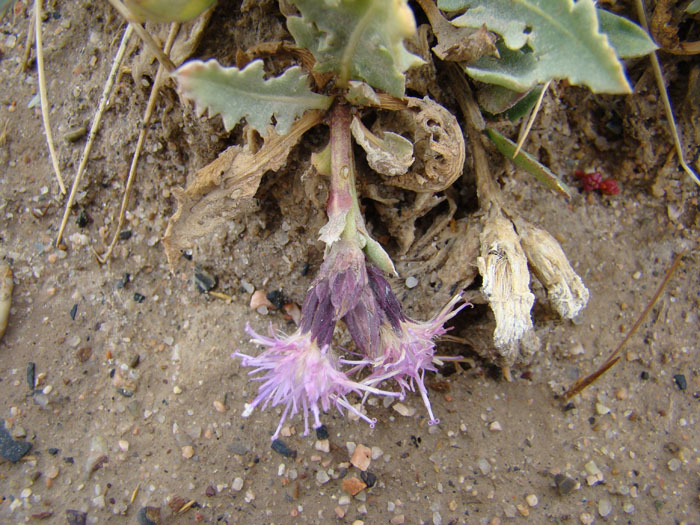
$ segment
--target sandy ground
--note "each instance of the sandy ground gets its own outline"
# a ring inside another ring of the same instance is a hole
[[[623,191],[616,197],[579,193],[569,206],[520,172],[503,175],[504,189],[522,215],[554,233],[591,291],[591,302],[577,323],[557,320],[536,281],[535,327],[544,347],[530,365],[514,368],[514,382],[504,382],[475,348],[442,343],[445,354],[463,354],[474,363],[429,379],[433,404],[442,424],[430,428],[419,395],[409,395],[403,404],[416,412],[407,417],[380,402],[366,407],[377,427],[325,414],[329,442],[303,434],[303,421],[293,418],[282,439],[297,455],[288,458],[271,449],[270,438],[280,414],[275,409],[240,417],[256,388],[231,351],[258,352],[243,330],[246,322],[263,331],[269,323],[290,331],[294,326],[277,310],[264,315],[249,309],[250,289],[279,290],[291,301],[300,302],[321,260],[322,246],[315,240],[323,209],[295,205],[280,179],[273,179],[254,213],[199,242],[190,261],[184,259],[171,274],[160,241],[176,205],[171,192],[236,136],[223,133],[219,121],[197,120],[167,89],[146,146],[123,234],[111,263],[101,267],[92,255],[110,236],[149,89],[123,74],[106,116],[60,250],[53,247],[64,206],[52,173],[38,107],[28,107],[36,93],[36,72],[17,73],[29,18],[22,2],[2,23],[0,41],[0,125],[7,133],[0,149],[0,253],[15,274],[9,326],[0,344],[0,413],[10,435],[33,446],[18,463],[0,459],[0,522],[80,523],[84,512],[88,523],[323,523],[567,523],[700,523],[698,409],[700,386],[697,345],[700,275],[697,257],[698,195],[691,181],[666,160],[670,147],[662,125],[654,120],[653,144],[628,136],[620,147],[590,140],[583,110],[568,123],[557,120],[565,111],[549,98],[551,127],[536,128],[532,143],[542,145],[551,129],[569,128],[565,140],[579,152],[573,159],[549,151],[549,161],[575,186],[572,165],[600,165],[619,180]],[[64,176],[71,182],[85,141],[65,142],[64,133],[89,122],[120,36],[120,21],[101,3],[49,6],[44,29],[52,120]],[[623,350],[621,363],[568,405],[558,396],[577,378],[594,370],[621,340],[654,293],[678,252],[688,251],[661,300]],[[393,283],[408,312],[422,320],[435,313],[426,276],[418,276],[421,285],[409,290],[402,279]],[[628,108],[655,101],[653,83],[641,72],[643,93],[629,98],[602,97],[601,107]],[[234,297],[229,303],[200,293],[193,282],[196,263],[218,278],[217,290]],[[350,464],[351,451],[360,443],[371,449],[370,477]],[[468,311],[454,319],[454,335],[468,339],[480,320]],[[342,486],[351,477],[375,481],[352,498]],[[635,115],[625,115],[625,124],[634,127]]]

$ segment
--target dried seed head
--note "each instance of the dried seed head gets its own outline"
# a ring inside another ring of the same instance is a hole
[[[505,218],[499,210],[492,210],[485,221],[483,230],[480,236],[481,248],[481,256],[477,258],[477,265],[483,280],[482,291],[486,297],[494,313],[496,321],[496,328],[494,332],[494,343],[499,350],[510,354],[503,356],[510,362],[514,361],[518,350],[519,342],[533,327],[530,312],[534,302],[534,296],[529,289],[530,278],[527,266],[527,260],[511,221]]]
[[[553,308],[564,318],[571,319],[577,316],[586,305],[589,298],[589,292],[580,278],[574,271],[560,245],[554,237],[547,232],[519,218],[515,223],[519,234],[521,243],[532,269],[539,280],[547,290],[549,300]]]

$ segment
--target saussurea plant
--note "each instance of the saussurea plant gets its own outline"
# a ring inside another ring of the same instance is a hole
[[[257,396],[243,411],[248,417],[256,407],[282,406],[282,415],[273,439],[277,437],[286,419],[302,411],[307,433],[309,411],[315,428],[321,425],[320,414],[334,407],[373,423],[361,405],[348,400],[348,394],[402,397],[409,391],[419,391],[432,424],[437,422],[425,388],[425,374],[445,359],[435,356],[435,339],[446,332],[445,323],[462,308],[458,292],[431,321],[419,322],[406,317],[385,276],[396,273],[392,260],[367,229],[358,202],[352,136],[365,151],[370,168],[395,180],[395,186],[423,192],[444,191],[461,173],[465,150],[463,137],[455,117],[433,100],[405,97],[406,70],[425,62],[405,49],[403,40],[415,34],[415,20],[406,0],[290,0],[299,12],[287,12],[287,27],[297,43],[293,53],[304,67],[292,66],[277,77],[266,79],[262,60],[243,56],[240,67],[223,67],[215,61],[189,61],[175,73],[182,95],[195,101],[197,113],[221,114],[227,131],[242,120],[264,138],[261,148],[232,146],[201,172],[187,190],[176,193],[179,208],[169,225],[164,241],[171,264],[178,251],[204,232],[203,223],[213,227],[225,214],[225,206],[253,196],[265,171],[280,169],[303,133],[325,118],[330,128],[330,145],[313,161],[317,171],[329,177],[328,222],[319,234],[326,246],[323,263],[304,300],[298,330],[289,336],[273,330],[265,337],[246,327],[254,342],[267,348],[256,356],[233,352],[260,385]],[[596,92],[631,92],[619,57],[644,55],[655,47],[643,30],[623,18],[595,8],[593,0],[524,0],[515,4],[506,0],[439,0],[419,0],[441,45],[433,50],[439,58],[459,62],[466,74],[486,85],[479,98],[483,108],[492,113],[513,112],[518,104],[530,107],[546,82],[560,78],[586,85]],[[568,305],[569,289],[579,276],[559,276],[557,268],[569,265],[560,248],[555,253],[565,264],[524,251],[510,221],[505,219],[514,245],[522,255],[523,297],[529,296],[527,264],[536,271],[558,305]],[[414,144],[401,135],[387,132],[375,135],[353,114],[364,108],[416,111],[425,135]],[[486,224],[481,247],[500,269],[497,273],[485,258],[478,267],[484,276],[484,293],[494,307],[495,296],[486,289],[489,275],[512,275],[512,261],[488,239]],[[357,350],[345,351],[333,342],[338,322],[344,322]],[[177,12],[200,12],[209,2],[183,0]],[[565,195],[567,187],[552,174],[539,169],[541,178]],[[490,217],[501,218],[499,197],[482,202]],[[571,307],[559,308],[563,316],[572,317],[585,305],[588,291]],[[492,129],[489,135],[503,152],[512,146]],[[402,179],[413,163],[422,171],[409,183]],[[523,305],[524,326],[530,326],[531,300]],[[499,304],[509,301],[513,290],[500,289]],[[440,181],[439,164],[455,164]],[[455,146],[451,149],[438,141],[452,134]],[[147,8],[158,0],[130,0]],[[458,15],[448,22],[438,8]],[[524,166],[529,172],[536,161],[528,157]],[[158,20],[168,14],[158,5]],[[517,230],[524,244],[526,227]],[[316,90],[309,88],[311,72]]]

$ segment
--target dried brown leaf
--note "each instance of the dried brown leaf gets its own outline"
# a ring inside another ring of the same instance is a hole
[[[415,161],[408,172],[402,175],[384,178],[386,184],[418,192],[438,192],[450,187],[462,173],[465,159],[465,146],[462,131],[454,115],[445,108],[428,97],[422,99],[407,97],[408,110],[395,111],[384,118],[379,118],[371,130],[376,134],[385,131],[404,131],[410,134],[409,139],[413,142]]]
[[[321,121],[323,112],[318,111],[309,111],[293,124],[289,132],[281,137],[270,130],[263,146],[255,154],[239,146],[232,146],[222,152],[217,159],[197,172],[191,184],[184,190],[180,188],[173,192],[179,204],[177,210],[170,221],[163,240],[170,268],[174,269],[178,259],[182,252],[192,247],[195,240],[208,233],[218,226],[236,217],[247,202],[254,197],[262,177],[268,171],[277,171],[284,166],[292,149],[299,141],[305,132]]]

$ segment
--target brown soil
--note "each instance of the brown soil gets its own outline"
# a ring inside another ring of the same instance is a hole
[[[697,258],[698,190],[677,166],[648,60],[628,64],[635,94],[627,97],[598,96],[559,84],[549,95],[526,148],[575,186],[574,168],[597,168],[619,181],[622,191],[616,197],[580,192],[569,205],[494,154],[491,158],[508,201],[520,214],[555,235],[591,292],[591,301],[578,323],[560,321],[548,306],[543,288],[533,279],[535,329],[544,346],[529,365],[514,369],[514,382],[504,382],[479,347],[493,328],[487,307],[479,304],[456,317],[452,334],[475,342],[470,346],[441,342],[440,353],[465,355],[472,363],[429,378],[432,402],[442,424],[429,428],[419,395],[410,395],[403,403],[418,410],[409,418],[379,403],[367,407],[377,428],[327,413],[323,420],[330,433],[330,453],[315,450],[316,435],[304,436],[300,417],[289,422],[295,433],[282,439],[299,454],[287,459],[269,447],[280,412],[271,409],[240,418],[257,389],[231,351],[258,352],[243,331],[246,321],[259,331],[271,324],[292,331],[294,325],[277,310],[263,316],[249,308],[249,289],[280,290],[287,299],[299,304],[323,258],[317,230],[324,224],[325,187],[304,180],[309,153],[325,143],[328,131],[321,126],[307,135],[283,173],[266,175],[251,212],[201,240],[171,274],[160,242],[176,204],[171,191],[241,136],[241,127],[225,134],[219,119],[197,119],[169,86],[163,92],[141,162],[123,236],[110,263],[101,267],[91,252],[109,242],[156,65],[147,66],[138,82],[123,74],[106,114],[66,232],[64,250],[53,247],[64,206],[52,172],[38,107],[27,107],[37,91],[37,72],[18,73],[31,9],[19,1],[0,27],[0,129],[7,129],[1,148],[0,252],[15,274],[9,326],[0,344],[0,412],[10,433],[34,446],[18,464],[0,460],[0,523],[18,523],[47,512],[51,523],[66,523],[67,510],[87,511],[88,523],[135,523],[141,507],[160,507],[162,523],[328,523],[332,522],[405,523],[496,523],[529,519],[534,523],[595,521],[634,523],[700,523],[698,499],[700,371],[697,354],[700,273]],[[61,138],[71,127],[89,124],[124,27],[105,2],[51,3],[43,26],[52,122],[63,174],[71,184],[85,141],[70,144]],[[241,14],[232,6],[218,10],[196,54],[232,63],[236,48],[285,37],[284,20],[268,0]],[[403,279],[392,282],[409,315],[427,320],[449,296],[452,283],[428,274],[416,274],[419,285],[409,290],[404,281],[421,261],[397,255],[397,245],[370,200],[363,200],[371,226],[387,239]],[[575,379],[594,370],[623,337],[652,296],[676,254],[687,253],[662,298],[623,351],[621,363],[567,406],[559,396]],[[370,462],[377,484],[346,501],[341,479],[361,475],[349,462],[348,442],[380,448],[384,454]],[[698,62],[677,58],[666,62],[674,105],[684,107],[688,80]],[[198,292],[192,278],[197,264],[218,278],[217,290],[234,297],[229,303]],[[455,188],[461,222],[477,208],[469,170]],[[696,97],[680,122],[692,158]],[[566,495],[555,488],[555,474],[570,476],[578,484]],[[418,237],[445,208],[437,208],[416,223]],[[33,392],[26,379],[30,361],[44,382]],[[180,514],[174,498],[196,502]],[[442,103],[460,115],[448,92]],[[397,190],[406,203],[414,195]]]

